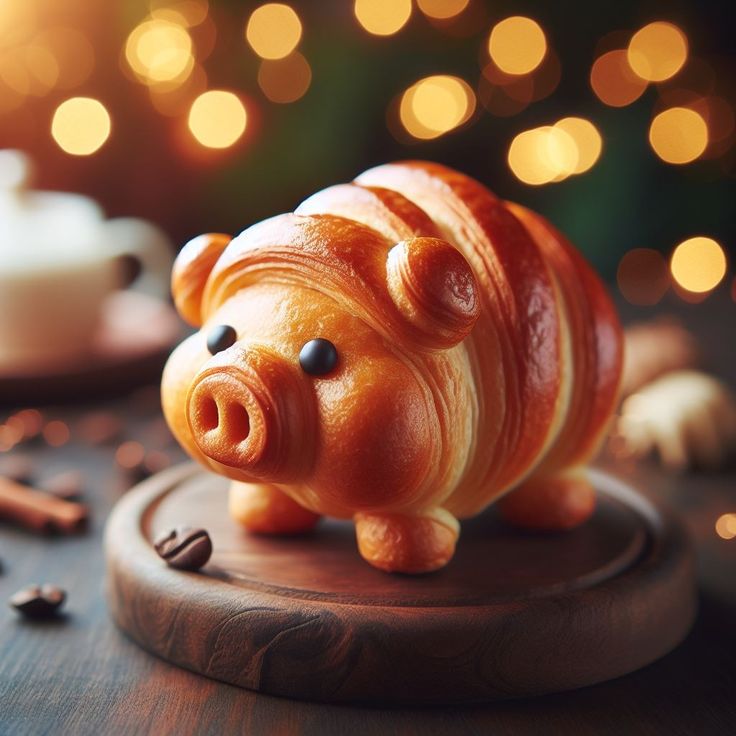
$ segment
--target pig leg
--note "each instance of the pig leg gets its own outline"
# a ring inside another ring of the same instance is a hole
[[[595,506],[595,492],[583,469],[577,468],[551,475],[533,476],[499,500],[498,506],[502,519],[509,524],[523,529],[545,531],[555,531],[571,529],[586,521],[593,513]]]
[[[459,523],[447,510],[436,508],[412,515],[380,512],[358,513],[354,516],[358,546],[361,556],[373,566],[388,572],[419,573],[434,571],[444,566],[453,556],[459,533]]]
[[[320,515],[304,508],[275,486],[268,484],[257,484],[233,482],[230,488],[229,503],[229,512],[233,518],[251,532],[265,534],[296,534],[311,530],[319,520]]]

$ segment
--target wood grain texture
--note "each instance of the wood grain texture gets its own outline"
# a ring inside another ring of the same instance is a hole
[[[72,734],[79,736],[159,734],[338,736],[437,736],[458,735],[559,736],[684,736],[731,733],[736,717],[736,641],[733,635],[736,616],[736,540],[723,540],[713,532],[716,518],[734,510],[735,469],[713,474],[694,473],[677,476],[665,474],[652,464],[606,460],[607,467],[658,503],[669,504],[686,524],[695,543],[700,594],[698,615],[690,635],[674,651],[649,666],[615,680],[564,693],[481,705],[388,708],[322,704],[270,696],[205,678],[149,654],[113,625],[103,594],[104,563],[102,535],[104,521],[123,488],[114,473],[113,447],[86,447],[73,438],[63,449],[35,446],[27,449],[36,465],[50,473],[76,466],[86,474],[92,522],[87,533],[78,537],[43,539],[6,524],[0,524],[0,594],[4,600],[30,582],[53,582],[67,589],[66,617],[59,622],[24,622],[5,604],[0,605],[0,733],[21,736]],[[733,303],[725,290],[695,307],[667,298],[658,310],[677,314],[700,338],[712,369],[732,386],[736,380],[736,342],[723,339],[723,326],[733,314]],[[147,424],[161,411],[154,400],[147,414],[137,412],[134,401],[127,399],[100,403],[94,407],[119,413],[129,437],[145,441]],[[653,317],[652,309],[623,305],[621,310],[629,320]],[[84,407],[67,406],[56,415],[70,423]],[[670,613],[663,606],[657,617],[664,620]]]
[[[563,535],[533,536],[503,529],[489,513],[466,524],[457,556],[446,569],[426,577],[389,576],[367,566],[357,554],[350,524],[327,523],[312,536],[277,539],[247,536],[226,517],[227,482],[186,465],[154,477],[126,496],[112,514],[106,533],[109,603],[117,624],[145,648],[180,666],[248,689],[310,700],[395,703],[468,703],[562,691],[609,679],[649,664],[680,642],[690,627],[696,608],[692,559],[682,529],[668,515],[611,478],[598,473],[595,477],[602,496],[596,516],[580,529]],[[152,549],[151,539],[164,529],[180,524],[197,524],[211,531],[215,553],[201,573],[184,573],[167,568]]]

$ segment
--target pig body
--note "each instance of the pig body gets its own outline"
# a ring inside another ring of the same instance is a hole
[[[182,315],[201,329],[174,352],[164,374],[162,392],[165,415],[178,440],[200,463],[232,479],[231,514],[253,532],[288,533],[308,530],[321,515],[355,519],[360,553],[372,564],[387,571],[424,572],[442,567],[453,556],[460,519],[475,515],[498,498],[505,519],[526,528],[563,529],[582,523],[593,510],[594,494],[581,469],[598,445],[616,401],[621,368],[621,334],[616,315],[600,281],[570,244],[541,217],[517,205],[502,202],[473,179],[435,164],[409,161],[368,170],[353,183],[329,188],[311,197],[295,211],[250,227],[234,239],[219,235],[201,236],[185,246],[176,262],[172,281],[175,300]]]

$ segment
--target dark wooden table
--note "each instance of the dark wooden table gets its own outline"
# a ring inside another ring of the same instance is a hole
[[[0,526],[0,600],[30,582],[55,582],[68,590],[67,615],[57,622],[25,622],[5,605],[0,606],[0,734],[187,734],[269,733],[286,734],[494,734],[723,734],[736,732],[736,540],[726,541],[715,535],[714,522],[723,513],[736,511],[736,471],[668,476],[654,466],[601,462],[655,498],[668,500],[685,518],[697,547],[701,610],[693,631],[679,648],[653,665],[618,680],[573,692],[523,701],[462,708],[392,709],[319,705],[264,696],[212,681],[172,666],[142,651],[115,628],[108,615],[104,595],[104,563],[101,541],[106,516],[127,484],[113,466],[114,447],[87,447],[74,440],[60,449],[37,445],[30,450],[37,466],[45,472],[73,467],[83,468],[93,519],[89,532],[81,537],[44,539],[6,525]],[[710,369],[736,384],[736,305],[725,295],[697,306],[676,307],[704,343]],[[117,399],[97,404],[118,412],[126,421],[125,437],[144,440],[158,409],[154,397],[145,404],[139,400]],[[72,421],[85,407],[46,409],[46,414]],[[653,312],[627,310],[626,318],[652,316]]]

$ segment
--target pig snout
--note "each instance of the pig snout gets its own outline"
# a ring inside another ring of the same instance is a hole
[[[251,433],[251,414],[249,410],[253,411],[253,398],[246,384],[237,378],[226,373],[215,373],[207,376],[196,384],[191,395],[189,409],[190,422],[195,441],[204,454],[217,461],[226,464],[238,456],[247,457],[249,448],[247,442]]]
[[[187,418],[193,441],[206,457],[230,469],[230,475],[247,480],[278,482],[294,482],[305,476],[314,461],[315,411],[314,398],[296,372],[287,362],[265,351],[253,349],[246,351],[234,347],[215,357],[193,381],[187,403]]]

